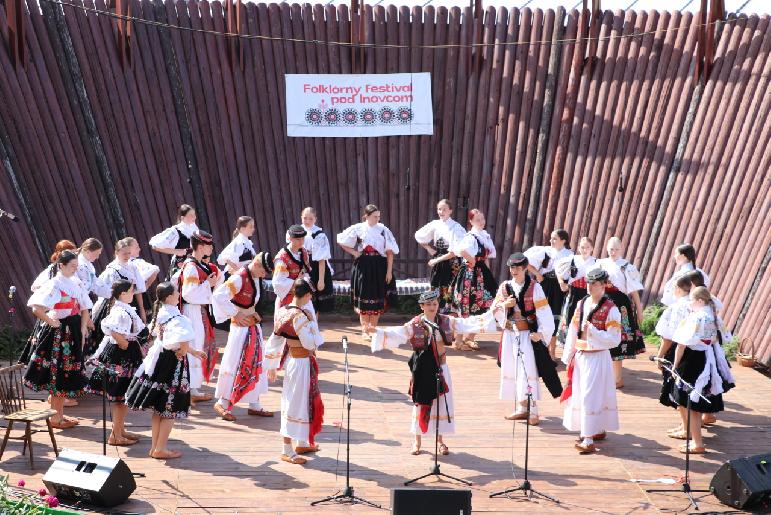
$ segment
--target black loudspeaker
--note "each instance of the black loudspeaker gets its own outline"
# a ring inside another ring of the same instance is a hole
[[[392,515],[467,515],[471,513],[471,498],[472,494],[470,490],[421,488],[398,488],[391,491]]]
[[[105,456],[64,449],[43,477],[43,481],[51,494],[63,499],[69,499],[83,502],[96,506],[112,507],[125,502],[135,489],[136,485],[134,478],[129,468],[121,459]]]
[[[771,510],[771,454],[762,454],[729,461],[722,465],[715,474],[710,484],[710,491],[724,504],[736,509],[748,511],[766,511]]]

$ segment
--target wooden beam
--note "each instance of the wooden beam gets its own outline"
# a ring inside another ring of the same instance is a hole
[[[225,10],[227,25],[227,33],[241,35],[242,15],[243,8],[240,0],[226,0],[225,6]],[[244,68],[243,47],[239,37],[230,36],[228,39],[228,57],[232,68],[238,65],[242,71]]]
[[[24,0],[6,0],[5,4],[7,12],[8,21],[9,43],[9,47],[11,58],[14,68],[18,69],[20,66],[24,67],[26,60],[25,37],[26,14],[25,9]]]
[[[131,51],[130,47],[131,27],[131,22],[125,18],[131,16],[131,9],[130,0],[115,0],[115,13],[120,16],[117,20],[117,30],[116,41],[121,65],[125,68],[131,66]]]

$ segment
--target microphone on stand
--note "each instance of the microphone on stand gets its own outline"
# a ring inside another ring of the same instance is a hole
[[[347,350],[348,348],[348,341],[347,336],[343,336],[342,339],[342,345],[344,350]]]

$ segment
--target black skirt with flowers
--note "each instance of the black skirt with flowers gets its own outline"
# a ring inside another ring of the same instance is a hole
[[[451,311],[458,316],[465,318],[469,316],[481,314],[489,309],[497,292],[498,284],[482,257],[478,257],[473,265],[468,263],[464,259],[452,285],[452,306]]]
[[[393,277],[389,283],[385,281],[387,273],[387,258],[374,251],[366,250],[355,260],[350,281],[351,287],[351,301],[356,313],[362,315],[378,315],[384,313],[394,302],[396,298],[396,283]]]
[[[112,402],[123,402],[130,383],[136,371],[142,363],[143,357],[141,345],[137,340],[129,341],[128,349],[121,349],[114,340],[110,339],[99,356],[94,358],[94,369],[86,389],[90,393],[101,395],[106,392],[107,399]]]
[[[35,391],[48,391],[52,396],[74,398],[83,394],[87,381],[83,370],[81,316],[79,314],[62,319],[60,327],[55,328],[43,322],[38,324],[31,338],[31,353],[24,379],[24,385]]]
[[[159,356],[152,375],[144,374],[132,379],[125,396],[125,402],[131,409],[138,410],[150,409],[164,419],[186,418],[189,414],[191,398],[190,393],[190,376],[187,356],[177,357],[175,351],[164,349]]]

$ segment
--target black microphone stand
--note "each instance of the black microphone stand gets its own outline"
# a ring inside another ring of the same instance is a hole
[[[15,326],[15,316],[16,310],[14,304],[14,298],[16,291],[16,286],[11,286],[8,291],[8,296],[9,306],[8,313],[9,317],[8,330],[8,352],[9,366],[13,366],[13,358],[16,349]]]
[[[522,491],[526,499],[532,501],[534,495],[549,501],[559,504],[559,500],[536,490],[532,486],[528,478],[529,438],[530,419],[532,398],[532,390],[528,381],[527,388],[527,411],[525,449],[524,472],[524,479],[521,485],[490,494],[490,498],[502,496],[506,496],[510,493],[518,491]],[[521,366],[526,382],[528,377],[527,369],[524,362],[524,358],[519,341],[517,347],[517,360]],[[539,341],[532,344],[544,344]]]
[[[691,492],[709,492],[709,490],[692,489],[689,480],[690,452],[690,443],[691,435],[690,430],[691,408],[692,402],[690,394],[696,389],[692,385],[687,382],[677,373],[673,364],[666,360],[659,358],[655,361],[660,361],[662,365],[672,376],[675,380],[675,384],[681,383],[686,391],[687,395],[686,437],[686,450],[684,482],[680,488],[676,490],[670,489],[647,489],[646,492],[651,493],[661,493],[677,491],[685,493],[694,509],[699,510],[698,505]],[[711,402],[701,394],[697,392],[699,397],[708,403]]]
[[[328,502],[334,502],[342,504],[364,504],[376,508],[382,509],[381,506],[358,496],[354,495],[354,490],[350,483],[350,431],[351,397],[352,388],[349,377],[348,344],[347,337],[343,336],[344,362],[344,394],[347,398],[347,419],[346,442],[346,476],[345,489],[325,498],[310,503],[311,506]]]
[[[469,486],[473,483],[463,479],[457,478],[441,472],[438,460],[438,443],[440,419],[440,408],[441,404],[440,391],[441,369],[441,363],[437,363],[439,368],[436,374],[436,397],[437,415],[435,423],[435,443],[434,464],[430,472],[418,477],[405,482],[404,485],[406,486],[431,476],[442,477],[459,482]],[[432,345],[436,345],[435,330],[437,325],[426,322],[431,329],[432,339]],[[449,411],[447,410],[448,422],[450,418]]]

